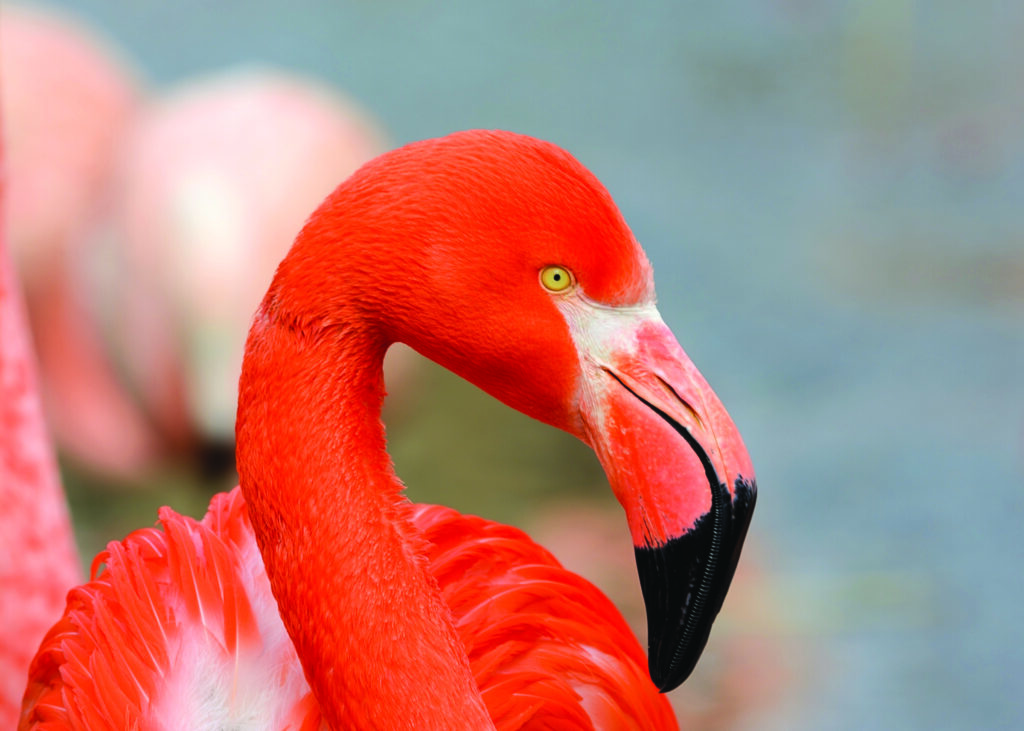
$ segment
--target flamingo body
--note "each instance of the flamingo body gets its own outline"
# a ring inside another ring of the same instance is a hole
[[[38,729],[213,728],[319,729],[322,717],[278,613],[239,488],[215,497],[201,522],[179,515],[169,508],[160,510],[160,528],[144,528],[111,545],[94,559],[92,581],[71,591],[65,616],[50,630],[33,663],[22,727]],[[644,653],[618,611],[594,585],[561,567],[553,556],[517,529],[433,505],[415,505],[412,522],[423,537],[423,555],[452,614],[482,696],[497,729],[544,728],[585,729],[676,728],[671,708],[646,675]]]

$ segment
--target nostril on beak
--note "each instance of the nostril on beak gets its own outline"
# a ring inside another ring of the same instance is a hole
[[[658,382],[670,400],[675,402],[685,408],[684,409],[693,420],[696,426],[701,429],[705,428],[702,420],[698,412],[689,402],[679,395],[675,389],[669,383],[659,376],[655,376]]]

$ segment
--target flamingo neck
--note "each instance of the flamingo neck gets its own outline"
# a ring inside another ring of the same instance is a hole
[[[380,412],[384,395],[382,363],[387,344],[371,327],[360,325],[357,313],[342,325],[303,327],[286,322],[265,304],[250,335],[240,387],[237,458],[243,492],[280,612],[328,725],[334,728],[492,729],[491,724],[435,580],[427,573],[409,517],[409,506],[387,454]]]

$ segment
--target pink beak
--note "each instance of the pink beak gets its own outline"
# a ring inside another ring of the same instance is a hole
[[[674,689],[689,676],[701,655],[732,578],[755,504],[756,486],[751,461],[735,426],[718,399],[668,329],[652,309],[653,315],[620,319],[580,355],[585,374],[581,400],[586,437],[600,459],[614,491],[625,510],[632,535],[648,619],[650,674],[662,692]]]

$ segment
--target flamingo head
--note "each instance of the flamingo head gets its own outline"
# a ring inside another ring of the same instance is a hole
[[[520,411],[576,435],[595,450],[629,522],[647,611],[650,676],[662,691],[674,689],[688,677],[701,654],[732,577],[754,506],[756,491],[752,466],[736,426],[657,312],[650,263],[604,187],[568,153],[551,144],[511,133],[472,131],[408,145],[371,161],[335,191],[308,223],[278,275],[315,251],[319,263],[293,279],[304,291],[317,290],[319,300],[352,302],[387,342],[402,341]],[[319,314],[332,322],[347,315]]]

